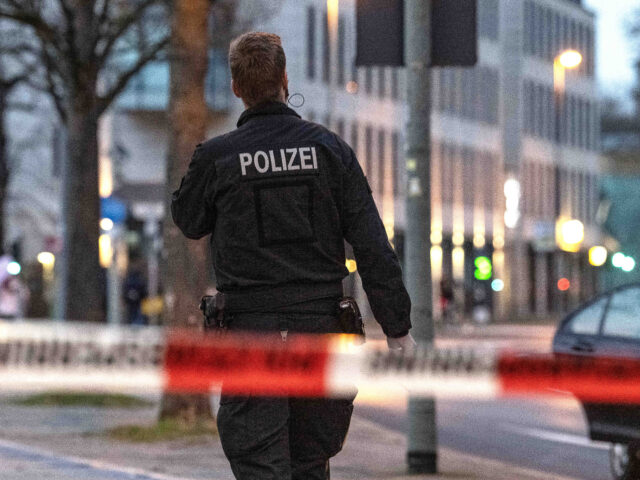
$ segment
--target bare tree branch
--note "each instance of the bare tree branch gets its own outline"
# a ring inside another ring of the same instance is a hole
[[[102,114],[119,94],[124,90],[130,80],[147,64],[157,58],[158,54],[165,48],[169,41],[169,36],[167,36],[160,40],[147,51],[141,54],[137,62],[131,67],[120,75],[116,83],[110,88],[108,92],[99,98],[98,103],[98,115]]]
[[[0,17],[18,22],[18,23],[31,26],[38,37],[50,44],[62,54],[65,50],[67,44],[55,27],[46,22],[44,18],[35,11],[28,11],[16,4],[10,0],[4,0],[0,5]],[[16,9],[10,10],[2,9],[3,3],[8,3]]]
[[[26,67],[22,72],[12,75],[9,79],[0,78],[0,84],[5,88],[11,89],[20,83],[26,82],[33,73],[36,72],[39,66],[38,64],[34,62]]]
[[[96,56],[98,64],[102,66],[109,56],[115,43],[126,33],[129,28],[140,20],[148,8],[154,5],[159,4],[159,0],[144,0],[135,8],[130,12],[125,15],[116,18],[109,22],[104,33],[96,37],[96,42],[100,44],[96,46]]]

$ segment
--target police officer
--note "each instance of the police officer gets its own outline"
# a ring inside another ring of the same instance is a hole
[[[390,348],[411,349],[415,344],[410,334],[410,300],[403,284],[399,262],[390,245],[367,182],[353,151],[341,138],[321,125],[305,121],[286,105],[288,86],[285,55],[278,35],[252,31],[233,40],[229,53],[233,92],[247,107],[240,117],[235,130],[198,145],[179,189],[173,195],[171,208],[174,221],[186,236],[194,240],[210,234],[218,290],[224,293],[226,301],[225,321],[229,329],[270,332],[284,339],[297,333],[340,333],[342,328],[337,318],[338,304],[342,294],[342,280],[349,273],[345,267],[345,239],[351,244],[374,316],[387,336]],[[300,480],[329,479],[329,459],[341,450],[353,410],[352,398],[312,399],[285,397],[234,396],[225,394],[223,387],[217,421],[222,445],[236,479],[287,479]]]

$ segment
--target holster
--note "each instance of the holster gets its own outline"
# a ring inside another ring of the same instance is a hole
[[[214,295],[209,295],[203,296],[199,307],[204,316],[204,327],[205,331],[226,329],[226,325],[224,320],[225,300],[225,294],[219,292]]]
[[[365,333],[363,319],[356,300],[352,297],[342,297],[339,303],[339,309],[338,318],[341,324],[344,333],[359,335],[363,344],[366,336]]]

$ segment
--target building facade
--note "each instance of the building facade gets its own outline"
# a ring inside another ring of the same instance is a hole
[[[600,241],[595,219],[598,199],[599,111],[594,74],[594,16],[574,0],[478,0],[478,64],[472,68],[433,68],[432,73],[432,123],[431,184],[432,197],[431,254],[435,301],[442,278],[454,281],[458,298],[468,312],[479,297],[491,306],[496,319],[509,319],[516,315],[547,315],[565,310],[595,292],[595,273],[588,263],[586,249]],[[404,199],[406,194],[403,146],[406,113],[405,74],[402,68],[380,67],[355,67],[355,0],[282,0],[276,14],[254,29],[277,32],[282,38],[287,57],[291,99],[302,117],[331,127],[353,147],[366,173],[388,234],[402,257],[405,219]],[[129,203],[133,214],[148,225],[147,232],[156,232],[161,215],[166,149],[167,65],[153,64],[134,80],[110,115],[108,125],[111,157],[116,189]],[[225,52],[213,52],[208,82],[211,136],[234,128],[243,104],[230,94]],[[557,221],[579,220],[584,227],[584,239],[577,253],[561,252],[556,244]],[[578,50],[584,59],[576,70],[566,71],[563,91],[554,90],[554,60],[566,49]],[[486,280],[477,280],[477,257],[489,258],[492,271]]]

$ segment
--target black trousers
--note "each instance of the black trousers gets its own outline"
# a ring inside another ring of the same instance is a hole
[[[226,395],[223,388],[217,420],[222,445],[236,480],[326,480],[330,478],[329,459],[341,450],[347,434],[353,409],[353,398],[319,398],[265,397],[254,395]],[[303,313],[250,313],[231,315],[229,319],[230,330],[249,330],[268,331],[280,337],[280,330],[287,330],[289,336],[299,333],[336,333],[341,331],[335,315]]]

